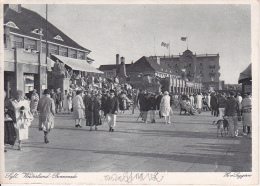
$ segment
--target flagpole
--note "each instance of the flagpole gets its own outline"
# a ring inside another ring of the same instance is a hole
[[[170,55],[170,40],[169,42],[169,57]]]
[[[155,35],[154,38],[154,55],[156,55],[155,50]]]
[[[188,36],[187,38],[187,51],[188,49]]]

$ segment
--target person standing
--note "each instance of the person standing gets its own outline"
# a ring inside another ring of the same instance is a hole
[[[169,93],[170,92],[166,91],[165,90],[164,95],[161,100],[160,106],[160,110],[162,115],[165,119],[165,124],[167,124],[171,123],[170,120],[170,111],[171,113],[170,98]]]
[[[22,140],[28,139],[28,134],[29,126],[30,126],[33,119],[33,117],[30,111],[30,107],[28,101],[24,99],[24,95],[22,90],[18,90],[15,92],[15,96],[13,101],[12,99],[12,104],[14,108],[15,112],[16,122],[14,126],[16,131],[17,137],[19,143],[18,146],[18,150],[21,150],[22,142]]]
[[[201,113],[202,105],[202,99],[203,97],[201,93],[199,92],[197,96],[196,97],[196,106],[198,110],[199,115]]]
[[[248,94],[245,94],[245,98],[242,101],[242,111],[243,127],[243,135],[249,135],[251,134],[252,118],[252,103],[251,99]]]
[[[95,126],[95,130],[97,130],[97,126],[101,125],[101,119],[100,115],[101,103],[96,96],[95,92],[93,91],[91,94],[90,100],[89,98],[87,103],[85,109],[86,116],[88,113],[89,117],[87,121],[86,119],[86,126],[90,126],[90,131],[94,130],[93,129],[93,126]]]
[[[56,105],[57,99],[57,95],[54,90],[55,89],[51,89],[50,97],[54,100],[55,105]],[[58,109],[56,108],[55,108],[56,110]],[[56,113],[57,113],[57,112],[56,111]]]
[[[61,112],[62,108],[62,103],[64,99],[64,96],[60,89],[60,88],[57,89],[57,93],[56,96],[57,94],[56,107],[56,113],[59,112]]]
[[[157,106],[157,110],[159,110],[159,117],[161,120],[162,116],[160,108],[161,100],[163,96],[162,92],[159,92],[158,96],[156,98]]]
[[[33,115],[36,113],[37,116],[37,110],[39,99],[39,94],[38,96],[37,91],[38,90],[34,89],[32,95],[31,96],[30,109],[32,110],[30,110]]]
[[[9,144],[13,147],[15,143],[16,139],[16,132],[14,127],[14,123],[16,123],[16,120],[14,108],[9,98],[6,97],[6,91],[4,91],[4,95],[5,99],[4,100],[4,144]]]
[[[234,97],[235,94],[232,90],[230,93],[230,98],[226,100],[225,115],[226,116],[229,124],[229,128],[231,137],[233,138],[237,136],[238,136],[238,126],[237,124],[238,120],[237,115],[238,117],[238,102]]]
[[[79,90],[76,91],[76,96],[74,97],[72,101],[72,105],[73,109],[72,118],[75,119],[75,127],[80,127],[80,128],[82,127],[81,124],[82,119],[84,119],[84,110],[85,108],[81,94],[83,93]]]
[[[217,117],[218,115],[218,99],[215,92],[214,91],[211,95],[210,103],[212,111],[211,112],[212,115]]]
[[[109,130],[110,132],[114,132],[114,129],[116,125],[116,120],[119,107],[119,102],[117,98],[116,96],[115,98],[115,92],[114,90],[110,90],[110,97],[108,99],[107,108],[108,106],[107,122],[108,120]]]
[[[238,100],[239,108],[239,112],[241,116],[242,113],[242,101],[243,99],[240,93],[237,93],[236,98]]]
[[[45,89],[43,94],[45,95],[39,100],[39,131],[44,131],[44,141],[46,144],[49,143],[48,136],[49,132],[54,128],[55,107],[55,105],[54,101],[50,96],[50,91],[49,89]]]
[[[193,94],[190,94],[189,100],[190,98],[190,104],[192,108],[194,105],[194,98]]]
[[[63,109],[64,113],[70,114],[69,113],[69,104],[68,99],[69,101],[69,95],[67,90],[65,90],[64,95],[63,105]]]

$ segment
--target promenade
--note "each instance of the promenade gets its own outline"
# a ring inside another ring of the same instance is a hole
[[[252,139],[246,136],[242,136],[242,123],[239,121],[239,136],[235,138],[225,137],[217,137],[217,127],[211,123],[217,119],[208,112],[204,112],[191,116],[179,115],[179,110],[174,110],[174,116],[171,117],[171,124],[164,124],[163,119],[159,119],[157,114],[156,123],[146,123],[142,123],[140,118],[136,123],[139,111],[133,115],[128,111],[119,114],[117,125],[114,132],[109,132],[107,123],[98,127],[98,131],[89,131],[89,127],[85,127],[85,119],[82,123],[83,128],[75,128],[73,119],[67,114],[58,114],[55,119],[55,127],[49,136],[50,144],[45,144],[43,138],[43,132],[38,131],[38,117],[35,118],[29,130],[29,139],[24,141],[21,151],[17,150],[17,143],[13,150],[10,146],[6,147],[7,151],[5,154],[5,168],[6,172],[82,172],[124,172],[128,171],[137,172],[229,172],[247,172],[251,171],[252,165]]]

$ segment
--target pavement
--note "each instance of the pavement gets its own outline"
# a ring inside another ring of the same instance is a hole
[[[5,171],[8,172],[248,172],[252,171],[252,139],[246,136],[242,136],[242,123],[239,121],[239,136],[235,138],[231,138],[227,136],[221,137],[217,137],[217,127],[211,123],[217,118],[211,116],[210,112],[204,112],[193,116],[179,115],[179,110],[175,109],[174,114],[171,118],[171,124],[164,124],[163,119],[156,118],[156,123],[142,123],[140,118],[138,122],[136,122],[140,111],[138,111],[132,116],[130,111],[118,114],[117,125],[114,132],[108,132],[107,122],[103,126],[99,126],[97,131],[90,131],[89,127],[85,126],[85,120],[82,121],[83,128],[75,128],[74,120],[71,118],[71,114],[58,114],[55,119],[55,127],[49,136],[49,144],[44,144],[43,132],[38,131],[38,117],[35,118],[29,130],[29,139],[23,142],[22,151],[17,150],[17,143],[13,149],[9,146],[6,146],[7,151],[5,154]]]

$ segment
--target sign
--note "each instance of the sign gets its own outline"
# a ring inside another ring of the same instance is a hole
[[[192,82],[186,82],[186,87],[194,87],[194,83]]]

